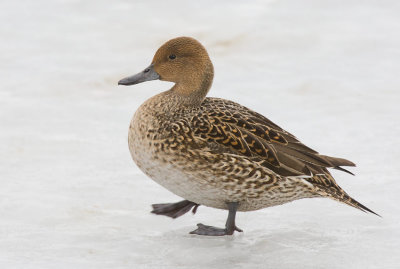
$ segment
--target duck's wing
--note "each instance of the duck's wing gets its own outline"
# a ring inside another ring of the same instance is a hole
[[[251,110],[234,102],[218,98],[206,98],[197,114],[191,118],[191,128],[194,136],[208,143],[209,147],[216,151],[236,154],[250,158],[278,174],[282,176],[294,176],[324,174],[329,174],[327,168],[335,168],[341,170],[347,171],[339,166],[356,166],[352,162],[344,159],[321,155],[316,151],[303,144],[293,135],[283,129],[262,115]]]
[[[215,153],[226,153],[240,155],[248,158],[271,170],[281,176],[287,177],[291,176],[303,178],[316,188],[316,192],[364,211],[379,215],[350,197],[335,181],[327,168],[333,168],[348,172],[339,166],[356,166],[352,162],[345,159],[321,155],[316,151],[302,144],[297,138],[263,116],[249,109],[234,102],[217,98],[206,98],[197,114],[190,119],[190,129],[194,139],[201,140]]]

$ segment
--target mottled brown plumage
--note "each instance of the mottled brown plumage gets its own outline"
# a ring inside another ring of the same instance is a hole
[[[235,210],[244,211],[255,210],[309,197],[328,197],[365,211],[373,212],[353,199],[340,188],[326,168],[332,168],[347,171],[340,166],[354,166],[353,162],[340,158],[325,156],[301,143],[297,138],[260,114],[229,100],[206,97],[212,83],[213,75],[213,67],[205,48],[193,38],[182,37],[168,41],[156,53],[150,66],[137,75],[121,80],[119,84],[130,85],[149,80],[158,79],[176,82],[172,88],[147,100],[138,110],[132,120],[129,133],[129,145],[133,159],[144,172],[157,182],[188,201],[175,204],[160,204],[154,206],[154,213],[177,217],[190,210],[192,206],[204,205],[218,208],[229,209],[230,214],[225,230],[202,225],[193,233],[211,235],[231,234],[238,229],[234,224]]]

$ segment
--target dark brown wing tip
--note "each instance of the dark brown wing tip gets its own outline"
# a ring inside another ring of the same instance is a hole
[[[350,161],[347,161],[350,163],[346,166],[356,167],[357,165],[354,163]]]
[[[348,159],[334,157],[323,155],[318,155],[321,157],[332,164],[334,166],[356,166],[356,164],[351,161],[347,160]]]
[[[351,172],[346,169],[343,168],[339,166],[335,167],[333,167],[334,169],[342,171],[352,175],[355,176],[355,174]]]

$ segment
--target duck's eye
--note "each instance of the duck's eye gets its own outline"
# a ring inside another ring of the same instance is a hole
[[[174,58],[175,60],[176,56],[175,54],[171,54],[170,56],[169,54],[169,59],[173,60]]]

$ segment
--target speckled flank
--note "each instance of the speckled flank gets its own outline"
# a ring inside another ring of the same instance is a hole
[[[204,106],[195,108],[181,110],[180,115],[185,115],[186,119],[181,116],[171,123],[171,117],[152,117],[148,114],[149,110],[140,108],[132,121],[129,134],[129,144],[133,159],[142,170],[151,178],[172,192],[188,200],[204,205],[217,208],[226,208],[226,201],[240,201],[238,210],[244,211],[255,210],[269,206],[278,205],[298,199],[317,196],[311,185],[306,185],[301,178],[287,178],[279,176],[263,165],[262,160],[256,161],[250,156],[237,155],[232,151],[224,152],[216,142],[208,141],[204,138],[205,132],[198,136],[199,130],[189,123],[199,119],[204,111]],[[142,106],[147,107],[149,102],[160,103],[168,94],[163,93],[147,102]],[[204,103],[211,102],[215,99],[206,98]],[[148,118],[152,118],[152,122],[145,122]]]
[[[129,130],[129,146],[132,157],[141,170],[158,183],[177,195],[195,203],[216,208],[227,209],[227,202],[239,202],[239,211],[248,211],[281,204],[302,198],[321,197],[329,197],[363,210],[371,211],[347,195],[337,184],[326,168],[342,169],[339,166],[354,166],[349,160],[321,155],[317,152],[301,143],[297,138],[263,116],[247,108],[228,100],[205,97],[211,87],[213,75],[212,64],[204,47],[192,38],[177,38],[166,43],[157,52],[151,64],[161,79],[176,82],[175,86],[170,90],[154,96],[141,105],[132,119]]]

